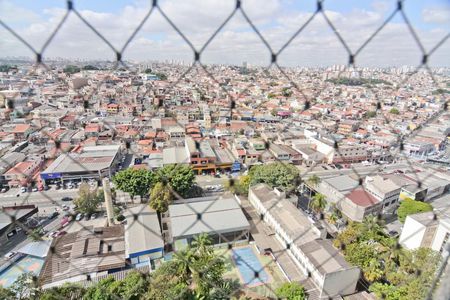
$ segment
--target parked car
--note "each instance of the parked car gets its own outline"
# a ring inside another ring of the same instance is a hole
[[[83,213],[79,213],[76,217],[75,220],[78,221],[82,220],[84,216],[84,214]]]
[[[20,191],[22,192],[20,193],[24,193],[27,192],[28,189],[25,187],[21,187]]]
[[[7,189],[6,188],[2,188],[0,191],[2,193],[8,192],[7,191]]]
[[[63,231],[59,231],[56,233],[56,237],[57,237],[67,234],[67,232],[62,230]]]
[[[394,237],[398,236],[398,232],[396,230],[392,230],[388,232],[389,236]]]
[[[48,217],[49,220],[56,218],[59,214],[56,210],[55,212],[51,213]]]
[[[69,210],[69,206],[65,205],[63,205],[62,208],[63,211],[68,211]]]
[[[95,213],[93,213],[90,218],[90,220],[96,219],[97,218],[97,214]]]
[[[35,186],[32,190],[32,192],[37,192],[38,190],[37,186],[36,188]]]
[[[64,197],[60,200],[63,201],[71,201],[74,199],[70,197]]]
[[[4,259],[7,260],[11,259],[12,258],[16,255],[17,255],[17,252],[11,251],[4,255]]]
[[[84,216],[84,220],[87,220],[85,221],[90,220],[90,216],[91,215],[87,214]]]

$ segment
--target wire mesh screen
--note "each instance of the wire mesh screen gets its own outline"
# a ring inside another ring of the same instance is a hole
[[[13,257],[0,268],[0,283],[5,284],[14,273],[32,273],[5,298],[88,299],[132,299],[245,299],[285,298],[290,299],[366,299],[368,291],[382,299],[449,299],[446,240],[439,252],[404,251],[396,232],[383,226],[396,220],[399,194],[427,203],[430,197],[448,198],[449,184],[448,159],[429,155],[433,152],[445,153],[449,130],[448,29],[448,8],[423,11],[423,19],[436,17],[445,29],[416,28],[413,23],[420,7],[409,1],[395,1],[374,9],[355,9],[345,15],[335,12],[336,2],[319,1],[306,4],[308,12],[296,13],[293,5],[277,13],[277,1],[177,2],[155,0],[124,7],[119,21],[115,20],[116,3],[101,13],[81,9],[82,1],[68,1],[61,7],[46,10],[51,19],[25,31],[14,17],[31,20],[38,17],[5,0],[0,18],[5,60],[1,70],[2,142],[14,148],[2,156],[3,179],[18,193],[5,194],[2,205],[2,253]],[[400,234],[407,244],[432,248],[433,238],[449,232],[441,232],[441,222],[447,222],[446,203],[415,218],[420,225]],[[74,202],[79,206],[98,205],[104,216],[84,217],[80,214],[68,215],[42,238],[40,218],[28,217],[37,212],[49,219],[71,209],[71,198],[88,197],[88,203]],[[118,175],[132,159],[137,177],[127,177],[123,186]],[[305,291],[296,296],[285,294],[283,282],[299,283]],[[12,242],[13,234],[22,231],[29,233],[25,242]],[[33,61],[25,62],[19,57],[24,50],[33,55]],[[27,147],[40,148],[39,156],[28,157]],[[249,168],[227,177],[235,164]],[[76,282],[69,292],[57,288],[67,282]],[[377,190],[367,188],[384,173]],[[201,174],[223,172],[215,179]],[[253,147],[236,147],[242,139]],[[65,194],[56,185],[77,191]],[[218,181],[227,188],[204,184]],[[402,191],[390,187],[402,181]],[[130,286],[125,279],[139,276]],[[5,253],[20,247],[20,254]],[[438,138],[428,129],[438,128]],[[96,150],[95,158],[84,154]],[[109,180],[116,185],[109,193]],[[85,182],[78,189],[73,181]],[[349,256],[361,250],[361,257]],[[143,56],[148,62],[137,62]],[[71,175],[63,174],[70,167]]]

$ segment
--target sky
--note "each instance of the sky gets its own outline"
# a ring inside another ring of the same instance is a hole
[[[322,15],[318,14],[287,47],[283,47],[295,33],[312,15],[316,8],[316,1],[274,0],[242,0],[243,9],[269,45],[270,50],[252,29],[240,11],[236,13],[201,53],[201,61],[206,64],[247,64],[266,66],[270,64],[271,51],[275,53],[283,49],[277,56],[278,63],[283,66],[323,67],[338,64],[347,64],[349,54]],[[396,8],[396,1],[386,0],[327,0],[323,2],[324,12],[347,45],[350,52],[357,53],[355,60],[357,66],[378,67],[412,65],[416,66],[420,64],[423,54],[399,12],[365,47],[358,51],[364,43],[391,14]],[[74,8],[108,40],[115,49],[120,51],[150,9],[152,0],[74,0]],[[161,9],[198,52],[212,35],[232,12],[235,6],[235,0],[158,0]],[[61,0],[0,0],[0,20],[22,37],[39,52],[66,12],[66,2]],[[192,62],[194,57],[192,48],[163,17],[158,10],[154,10],[142,27],[125,49],[122,56],[125,60],[142,61],[155,60]],[[72,12],[43,53],[44,58],[92,59],[115,60],[115,52]],[[427,54],[450,33],[450,0],[405,0],[403,4],[404,11]],[[0,57],[17,56],[33,56],[32,52],[0,24]],[[428,58],[431,66],[450,66],[450,37]]]

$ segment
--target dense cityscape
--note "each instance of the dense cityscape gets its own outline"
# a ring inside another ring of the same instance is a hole
[[[98,289],[109,281],[129,281],[130,287],[140,283],[141,295],[150,299],[185,298],[190,291],[207,295],[213,299],[248,297],[252,299],[283,297],[284,293],[299,293],[309,299],[353,295],[354,299],[398,293],[401,299],[415,299],[417,292],[423,297],[430,286],[449,237],[450,150],[447,146],[450,126],[448,69],[418,70],[409,67],[378,69],[337,66],[326,68],[260,68],[244,63],[240,66],[183,64],[174,62],[126,63],[126,67],[114,68],[111,63],[50,61],[44,67],[17,60],[8,60],[1,65],[0,97],[2,108],[1,152],[2,188],[2,263],[0,279],[5,294],[19,292],[51,296],[67,286],[66,297],[77,293],[91,300],[95,293],[114,293]],[[194,277],[195,272],[171,279],[170,269],[182,263],[189,253],[201,261],[221,257],[220,264],[212,263],[210,278]],[[31,287],[25,276],[34,276],[35,288]],[[123,294],[135,292],[124,287]]]
[[[0,300],[117,300],[276,300],[450,300],[450,115],[449,4],[442,0],[358,1],[209,0],[99,1],[0,1]]]

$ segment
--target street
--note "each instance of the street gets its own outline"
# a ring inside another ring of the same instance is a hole
[[[64,197],[68,197],[75,198],[78,194],[78,189],[65,189],[56,190],[53,188],[46,191],[32,192],[22,193],[17,189],[12,189],[5,193],[0,195],[0,206],[4,206],[25,205],[33,204],[39,207],[39,213],[44,213],[48,212],[53,211],[55,207],[60,207],[64,204],[68,204],[60,200]]]

